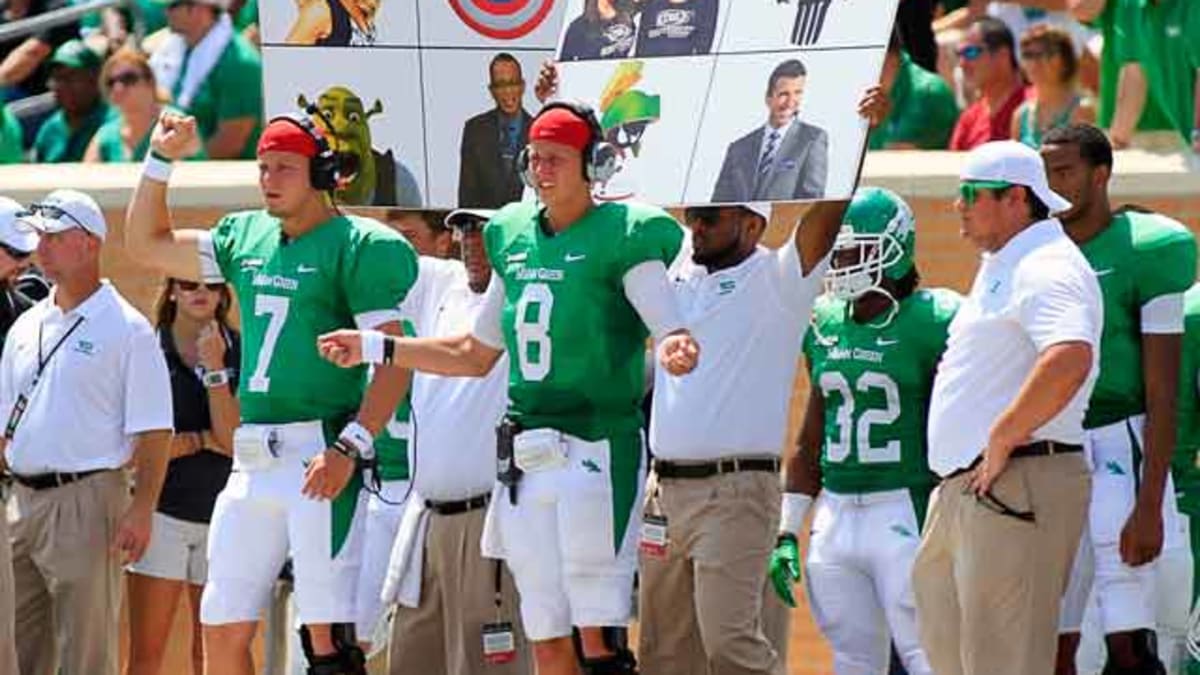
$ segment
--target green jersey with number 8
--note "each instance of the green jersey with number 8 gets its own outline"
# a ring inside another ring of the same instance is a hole
[[[526,202],[509,205],[493,216],[484,233],[489,260],[503,282],[506,296],[501,325],[510,359],[509,416],[527,428],[551,427],[591,442],[638,429],[642,421],[640,405],[643,393],[647,328],[625,296],[622,279],[627,272],[643,262],[658,261],[668,266],[680,250],[683,232],[679,224],[660,208],[630,203],[597,205],[564,231],[551,235],[541,225],[540,205]]]
[[[823,487],[840,494],[855,494],[897,489],[928,488],[936,479],[927,466],[926,425],[934,372],[946,346],[948,327],[962,299],[956,292],[945,289],[921,289],[901,301],[893,319],[883,327],[855,322],[850,315],[850,303],[827,295],[818,299],[804,347],[813,387],[820,389],[824,402],[824,439],[820,461]]]
[[[337,215],[301,236],[285,243],[279,220],[260,210],[231,214],[221,220],[201,244],[201,256],[212,255],[224,278],[236,290],[242,326],[242,356],[239,395],[243,423],[286,423],[311,420],[344,421],[358,410],[365,384],[366,366],[344,369],[322,359],[315,346],[318,335],[341,328],[370,327],[401,319],[397,307],[415,281],[418,263],[413,249],[398,233],[371,219]]]

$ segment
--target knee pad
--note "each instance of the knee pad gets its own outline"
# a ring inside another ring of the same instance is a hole
[[[308,675],[367,675],[365,655],[356,640],[353,623],[340,623],[331,625],[331,637],[335,650],[333,654],[315,655],[311,643],[311,635],[306,625],[300,628],[301,642],[308,665]]]
[[[628,647],[628,631],[626,627],[620,626],[607,626],[602,628],[602,635],[605,646],[613,651],[612,655],[599,658],[588,658],[584,653],[580,633],[577,627],[573,629],[572,638],[578,660],[584,675],[638,675],[636,658],[633,653]]]
[[[1110,661],[1106,662],[1102,675],[1167,675],[1165,667],[1157,656],[1157,638],[1154,630],[1142,629],[1133,632],[1133,648],[1139,662],[1136,666],[1125,668],[1117,666]]]

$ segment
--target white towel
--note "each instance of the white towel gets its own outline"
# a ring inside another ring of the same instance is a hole
[[[424,547],[431,513],[424,505],[425,499],[415,492],[409,499],[395,539],[381,596],[385,605],[396,603],[406,607],[417,608],[420,602]]]
[[[173,33],[168,37],[150,59],[152,69],[160,86],[173,93],[180,77],[185,71],[184,78],[174,104],[185,111],[189,109],[196,94],[220,58],[235,33],[232,21],[228,13],[223,12],[216,23],[189,54],[183,37]]]

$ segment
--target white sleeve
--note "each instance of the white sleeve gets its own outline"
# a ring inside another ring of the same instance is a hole
[[[1072,264],[1060,264],[1056,266],[1043,266],[1040,261],[1032,261],[1020,272],[1024,278],[1018,282],[1018,319],[1039,353],[1055,344],[1066,342],[1086,342],[1094,347],[1098,346],[1102,323],[1102,309],[1098,283],[1090,267],[1085,271]]]
[[[221,281],[225,281],[216,257],[215,248],[211,231],[199,231],[197,235],[198,254],[202,280],[207,283],[213,283]]]
[[[774,271],[781,302],[785,308],[801,315],[806,319],[810,316],[814,300],[822,291],[824,279],[832,258],[832,250],[810,270],[806,277],[803,272],[799,251],[795,241],[794,230],[782,247],[771,252],[775,263]]]
[[[494,349],[504,351],[506,347],[501,325],[501,321],[505,300],[505,290],[502,279],[499,274],[493,272],[482,304],[471,331],[472,335],[482,343]]]
[[[424,313],[424,306],[426,299],[431,294],[431,288],[435,283],[435,278],[439,275],[436,265],[438,259],[423,255],[418,258],[418,273],[417,278],[399,307],[399,312],[402,318],[410,321],[417,330],[418,335],[424,334],[426,329],[419,325],[420,319]]]
[[[160,345],[149,325],[145,324],[133,328],[125,370],[124,430],[126,435],[155,430],[172,430],[174,424],[170,378],[164,355]]]
[[[1157,297],[1144,304],[1141,309],[1141,333],[1146,334],[1182,334],[1184,330],[1184,293],[1173,293]]]
[[[654,337],[656,341],[670,333],[685,327],[685,323],[679,310],[675,295],[668,279],[666,267],[662,262],[657,260],[640,263],[627,271],[622,280],[626,296]]]

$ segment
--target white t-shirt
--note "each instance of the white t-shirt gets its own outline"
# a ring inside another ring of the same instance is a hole
[[[1103,319],[1101,292],[1094,272],[1057,220],[1052,218],[1030,225],[994,254],[985,254],[973,285],[950,326],[947,348],[935,377],[928,422],[929,460],[931,469],[942,476],[969,465],[984,451],[992,424],[1016,397],[1042,351],[1057,343],[1080,341],[1093,346],[1093,365],[1090,375],[1065,408],[1033,434],[1033,439],[1082,444],[1084,413],[1098,373],[1099,348]]]
[[[151,430],[173,429],[172,393],[166,363],[158,340],[147,319],[117,293],[107,281],[85,301],[65,314],[54,303],[54,292],[21,315],[10,329],[0,360],[0,415],[6,424],[19,394],[33,381],[40,359],[46,366],[4,454],[12,471],[22,475],[121,468],[132,456],[132,435]]]
[[[415,492],[423,498],[438,501],[456,501],[488,493],[494,484],[496,475],[495,428],[507,406],[508,357],[503,353],[485,378],[451,377],[414,372],[412,386],[412,405],[415,440],[411,470]],[[458,262],[421,256],[418,281],[401,307],[402,314],[413,322],[418,337],[436,337],[469,333],[486,296],[470,291],[464,266]]]
[[[761,247],[737,266],[712,273],[698,267],[675,287],[686,325],[702,348],[698,367],[683,378],[671,376],[656,365],[651,426],[651,447],[656,456],[666,459],[703,460],[735,456],[780,455],[785,442],[788,408],[804,334],[809,324],[813,303],[820,289],[828,258],[803,277],[795,242],[791,239],[778,251]]]

